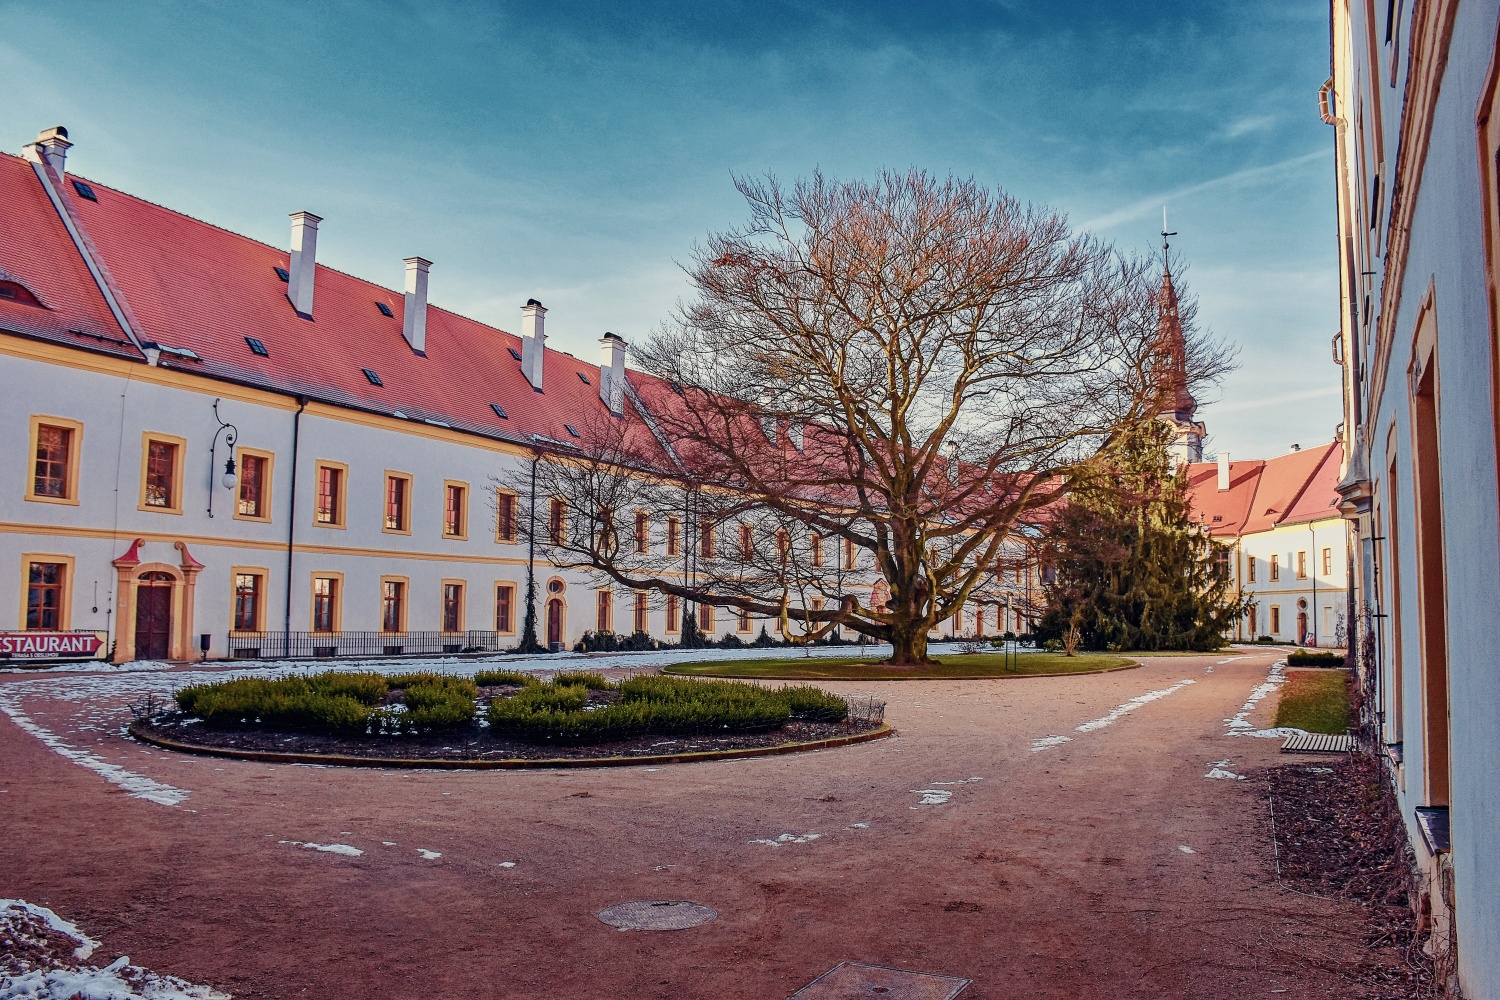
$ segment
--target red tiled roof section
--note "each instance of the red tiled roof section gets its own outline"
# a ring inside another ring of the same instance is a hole
[[[1278,524],[1303,522],[1337,515],[1338,494],[1333,490],[1339,479],[1342,456],[1341,445],[1336,442],[1266,460],[1230,462],[1230,490],[1218,490],[1218,463],[1194,463],[1188,468],[1191,514],[1213,535],[1245,534],[1269,530]]]
[[[521,350],[519,337],[429,304],[424,358],[413,351],[402,336],[404,294],[320,265],[316,270],[313,321],[297,317],[275,268],[288,268],[289,252],[207,224],[89,180],[99,201],[74,200],[74,208],[140,323],[142,339],[198,353],[201,363],[164,355],[168,365],[384,413],[393,412],[518,441],[530,441],[532,434],[570,444],[569,423],[582,432],[587,423],[608,417],[599,393],[599,368],[560,351],[546,351],[543,394],[533,391],[508,349]],[[270,357],[253,354],[245,337],[260,339]],[[375,387],[363,373],[367,367],[384,383]],[[642,422],[627,403],[628,420],[636,426]],[[490,407],[498,403],[508,416],[501,420]],[[387,304],[394,316],[383,316],[376,303]],[[650,434],[644,427],[632,426],[630,435]],[[392,261],[392,273],[400,273],[401,261]]]
[[[0,153],[0,272],[0,280],[15,280],[33,293],[46,308],[25,304],[0,296],[0,328],[79,346],[98,348],[101,342],[73,335],[70,330],[109,338],[105,345],[116,347],[125,337],[29,162],[18,156]],[[140,357],[127,342],[124,346],[133,356]]]

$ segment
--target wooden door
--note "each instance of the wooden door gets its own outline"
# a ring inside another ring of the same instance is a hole
[[[165,573],[149,573],[142,577],[138,585],[136,599],[135,654],[137,659],[166,659],[170,653],[172,580]]]
[[[562,632],[562,602],[555,598],[548,601],[547,610],[547,641],[550,649],[557,649],[563,641]]]

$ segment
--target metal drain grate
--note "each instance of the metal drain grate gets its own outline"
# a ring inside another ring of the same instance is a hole
[[[971,980],[933,974],[907,971],[857,962],[846,962],[840,964],[794,994],[789,1000],[853,1000],[857,998],[880,997],[890,1000],[952,1000],[971,984]]]
[[[671,931],[688,929],[716,919],[717,911],[707,906],[689,901],[675,900],[639,900],[616,904],[598,912],[597,917],[603,922],[622,930]]]
[[[1347,735],[1307,734],[1295,734],[1288,737],[1281,748],[1282,752],[1351,752],[1356,749],[1354,737]]]

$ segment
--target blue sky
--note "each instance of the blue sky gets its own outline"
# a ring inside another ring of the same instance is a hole
[[[0,2],[0,148],[14,153],[43,127],[64,123],[75,141],[69,169],[271,244],[286,246],[291,210],[321,214],[319,261],[388,285],[400,285],[403,256],[431,258],[433,301],[511,330],[527,297],[546,302],[552,345],[593,360],[603,330],[638,337],[657,324],[686,289],[678,266],[698,238],[744,218],[730,173],[869,175],[884,166],[956,173],[1066,211],[1073,221],[1131,250],[1154,249],[1165,204],[1204,324],[1241,347],[1241,366],[1199,415],[1209,423],[1209,449],[1258,458],[1329,440],[1341,415],[1329,343],[1338,326],[1331,132],[1316,115],[1316,90],[1328,73],[1327,8],[1317,4],[977,0],[878,2],[615,3],[581,0],[523,3]]]

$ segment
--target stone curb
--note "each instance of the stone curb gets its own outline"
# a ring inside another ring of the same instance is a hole
[[[457,770],[498,770],[609,767],[682,763],[768,756],[847,746],[892,736],[896,731],[886,723],[871,732],[808,742],[780,744],[774,746],[634,757],[615,757],[588,759],[557,758],[536,760],[509,759],[505,760],[423,759],[372,758],[302,753],[286,753],[197,746],[144,732],[144,720],[137,720],[128,727],[130,735],[141,741],[161,748],[193,754],[270,763],[327,765],[332,766]]]

